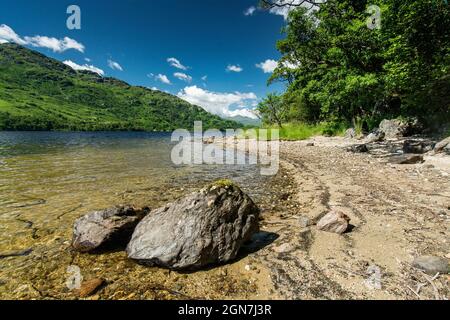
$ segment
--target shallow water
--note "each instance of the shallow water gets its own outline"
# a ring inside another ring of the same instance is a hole
[[[71,228],[75,219],[90,211],[109,207],[119,204],[156,207],[218,179],[229,178],[236,182],[257,201],[264,191],[257,187],[266,179],[259,174],[259,168],[253,165],[231,166],[202,165],[198,166],[175,166],[170,159],[172,145],[169,134],[151,133],[66,133],[32,132],[0,132],[0,256],[32,249],[31,255],[16,257],[0,258],[0,297],[33,297],[33,293],[47,290],[33,287],[46,279],[49,273],[57,273],[62,279],[58,280],[63,284],[63,273],[70,261],[60,265],[51,260],[74,259],[67,253],[70,246]],[[113,266],[114,258],[123,261],[124,257],[120,254],[112,257],[110,262]]]

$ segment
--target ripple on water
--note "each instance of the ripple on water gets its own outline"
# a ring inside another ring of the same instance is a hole
[[[76,218],[87,212],[121,204],[156,207],[218,179],[229,178],[237,183],[256,200],[263,195],[258,187],[266,178],[259,176],[259,168],[253,165],[241,166],[175,166],[170,160],[171,146],[170,135],[147,133],[60,133],[0,132],[0,253],[18,251],[33,248],[33,253],[29,256],[4,259],[0,265],[0,278],[10,283],[21,283],[36,279],[44,279],[49,272],[63,272],[72,259],[67,249],[70,245],[72,223]],[[123,255],[113,257],[119,261],[123,261]],[[53,260],[65,262],[58,264]]]

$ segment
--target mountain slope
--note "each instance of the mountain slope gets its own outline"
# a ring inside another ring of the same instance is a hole
[[[0,44],[0,130],[128,130],[169,131],[179,128],[192,128],[194,121],[203,120],[204,128],[215,128],[220,129],[241,127],[241,125],[233,121],[225,120],[172,95],[140,87],[131,86],[124,82],[113,78],[104,78],[88,71],[76,71],[62,63],[19,45],[8,44]]]
[[[228,120],[234,121],[242,124],[246,126],[261,126],[262,123],[260,119],[254,119],[242,116],[236,116],[232,117],[225,118]]]

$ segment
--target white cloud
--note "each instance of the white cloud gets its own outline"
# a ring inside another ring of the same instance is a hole
[[[108,65],[111,69],[116,70],[123,71],[123,70],[122,66],[118,63],[110,59],[108,59]]]
[[[238,65],[228,65],[226,69],[226,71],[231,72],[235,72],[239,73],[243,71],[243,68]]]
[[[88,58],[83,59],[87,62],[91,62],[91,60],[92,59]]]
[[[15,33],[15,31],[8,26],[4,24],[3,24],[1,25],[0,26],[0,39],[1,43],[13,42],[21,45],[25,45],[27,44],[25,40],[23,40],[20,36]]]
[[[179,60],[173,57],[172,58],[168,58],[167,61],[171,66],[182,70],[186,70],[189,68],[185,66],[184,66]]]
[[[295,70],[296,69],[300,67],[300,63],[296,62],[298,63],[293,63],[288,61],[284,61],[283,63],[282,61],[283,66],[289,69]]]
[[[175,77],[180,80],[190,83],[192,81],[192,77],[186,74],[179,72],[175,73],[174,72],[174,77]]]
[[[84,45],[68,37],[64,37],[63,39],[58,39],[53,37],[41,36],[37,35],[32,37],[27,36],[22,38],[16,33],[15,33],[13,29],[3,23],[0,27],[0,41],[3,43],[8,42],[12,42],[16,43],[20,45],[30,45],[34,47],[47,48],[52,50],[55,52],[61,53],[71,49],[79,51],[83,53],[85,49]]]
[[[250,7],[244,11],[244,15],[247,16],[252,16],[256,10],[256,7],[254,6],[252,6]]]
[[[166,75],[160,74],[159,74],[155,76],[155,79],[165,84],[166,84],[170,85],[171,83],[171,82]]]
[[[63,63],[75,70],[85,70],[93,72],[99,74],[100,76],[104,76],[104,71],[92,65],[86,65],[88,64],[80,65],[79,65],[74,62],[70,60],[67,60],[63,62]]]
[[[207,81],[208,76],[206,75],[202,77],[201,80],[203,81]]]
[[[221,93],[205,90],[196,86],[189,86],[180,91],[177,96],[180,98],[185,100],[192,104],[200,106],[209,112],[224,117],[242,116],[257,119],[256,115],[248,108],[243,105],[257,101],[257,96],[253,93],[242,93],[238,92],[230,93]],[[235,110],[230,110],[234,106],[239,106],[242,108]]]
[[[285,4],[285,6],[282,6],[274,7],[270,9],[270,13],[278,15],[283,16],[286,21],[287,19],[290,11],[297,9],[300,3],[302,5],[301,6],[305,7],[311,10],[316,10],[319,8],[302,0],[277,0],[276,3],[280,5]],[[327,1],[325,0],[321,1],[317,0],[318,3],[325,2]]]
[[[85,49],[84,45],[70,38],[66,37],[63,39],[59,39],[51,37],[43,36],[35,36],[33,37],[25,37],[25,41],[30,45],[34,47],[46,48],[50,49],[55,52],[61,53],[66,51],[70,49],[73,49],[83,53]]]
[[[259,63],[261,64],[256,64],[256,68],[257,67],[263,70],[264,73],[273,73],[276,68],[277,68],[278,64],[278,62],[274,60],[270,59],[267,59],[266,61]]]

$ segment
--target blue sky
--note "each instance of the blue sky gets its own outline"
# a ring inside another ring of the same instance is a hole
[[[262,98],[269,92],[282,91],[283,87],[280,83],[267,88],[266,84],[275,63],[280,57],[275,47],[276,41],[282,38],[281,29],[285,23],[283,12],[272,12],[247,10],[258,5],[258,0],[140,0],[114,1],[98,0],[94,1],[76,0],[67,1],[57,0],[20,0],[10,1],[0,0],[0,42],[18,42],[71,65],[75,68],[88,67],[133,84],[170,92],[220,115],[248,115],[247,109],[252,109],[258,100]],[[69,16],[66,12],[68,5],[78,5],[81,10],[81,30],[69,30],[65,23]]]

